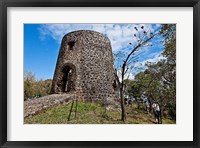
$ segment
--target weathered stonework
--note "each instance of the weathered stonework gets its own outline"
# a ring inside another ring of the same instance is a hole
[[[53,94],[51,95],[50,95],[42,97],[29,100],[24,101],[24,117],[26,117],[34,115],[39,113],[45,109],[62,104],[67,104],[71,102],[69,101],[74,99],[74,96],[70,94],[71,95],[67,94]]]
[[[108,38],[102,34],[98,32],[86,30],[82,30],[73,32],[67,34],[63,37],[57,62],[52,85],[51,93],[75,93],[77,97],[84,100],[88,100],[105,99],[109,97],[116,97],[116,92],[114,87],[115,79],[114,72],[112,51],[110,42]]]

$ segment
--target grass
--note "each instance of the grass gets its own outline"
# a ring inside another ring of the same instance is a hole
[[[71,106],[71,102],[67,105],[61,105],[47,109],[40,113],[31,117],[29,117],[25,118],[25,124],[123,124],[125,123],[120,120],[121,114],[118,110],[113,108],[110,110],[105,111],[105,107],[104,107],[97,103],[87,103],[79,102],[78,104],[78,108],[76,118],[75,117],[75,104],[73,110],[73,111],[70,118],[70,121],[68,121],[68,117],[70,108]],[[147,113],[143,108],[139,109],[136,109],[134,104],[133,107],[127,107],[127,118],[126,123],[129,124],[155,124],[154,118],[152,114],[151,113]],[[163,124],[175,124],[175,121],[167,118],[162,118]]]

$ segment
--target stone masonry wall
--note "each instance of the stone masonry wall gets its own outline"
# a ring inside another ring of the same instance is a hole
[[[34,115],[44,110],[45,109],[62,104],[67,104],[71,102],[69,101],[74,99],[74,96],[73,95],[65,94],[53,94],[51,95],[50,95],[34,99],[24,101],[24,117],[26,117]]]
[[[51,93],[75,93],[79,98],[84,100],[101,99],[105,99],[109,97],[116,97],[116,92],[113,87],[113,85],[115,78],[114,74],[113,59],[111,45],[109,39],[102,34],[94,31],[83,30],[72,32],[67,34],[63,37],[57,62],[52,85]]]

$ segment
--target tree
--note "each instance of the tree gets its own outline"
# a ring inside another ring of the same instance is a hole
[[[158,102],[163,110],[167,112],[168,115],[174,119],[176,118],[176,27],[173,23],[169,25],[162,25],[161,30],[159,35],[163,37],[164,49],[164,50],[162,54],[164,58],[163,59],[159,61],[154,63],[152,62],[147,62],[146,65],[147,69],[144,71],[139,73],[135,76],[135,80],[134,80],[138,87],[140,92],[141,92],[145,91],[148,96],[150,104],[153,101]]]
[[[164,39],[164,50],[163,54],[166,58],[166,69],[164,74],[163,72],[163,76],[162,79],[166,89],[165,90],[165,91],[167,95],[168,101],[166,104],[167,109],[168,107],[168,112],[171,117],[175,119],[176,117],[176,24],[166,24],[162,25],[160,34],[163,35]]]
[[[133,64],[135,63],[138,57],[141,53],[138,53],[139,50],[143,47],[152,46],[152,44],[148,44],[148,42],[154,38],[159,33],[152,33],[150,30],[148,31],[145,30],[144,26],[139,27],[141,28],[137,27],[133,28],[135,29],[137,33],[135,34],[134,35],[135,40],[136,39],[134,43],[130,43],[128,44],[132,46],[132,48],[129,54],[124,56],[126,57],[124,59],[122,62],[120,73],[117,69],[116,72],[116,80],[117,78],[120,94],[121,106],[122,114],[121,112],[121,117],[122,121],[126,122],[126,110],[124,102],[124,84],[125,75],[126,75],[128,71],[132,70],[132,68],[134,68]],[[121,53],[122,52],[117,53],[120,55]],[[118,75],[119,72],[121,76]],[[121,83],[120,81],[121,78]]]
[[[50,79],[44,80],[40,79],[42,80],[37,80],[35,76],[32,72],[26,71],[24,75],[24,100],[31,99],[35,97],[41,97],[49,94],[50,92],[51,86],[52,84],[52,80]]]
[[[173,76],[170,74],[174,72],[173,67],[170,66],[165,60],[155,63],[148,63],[148,68],[143,72],[141,72],[135,76],[135,82],[140,86],[140,90],[142,91],[146,91],[148,95],[149,101],[150,102],[158,102],[162,109],[163,110],[167,110],[172,113],[170,116],[174,118],[175,112],[174,112],[176,101],[175,97],[176,95],[176,84],[174,76]],[[172,115],[173,112],[174,115]]]
[[[27,72],[27,70],[24,74],[24,99],[26,100],[31,97],[33,97],[34,93],[34,84],[36,80],[34,74],[31,72]]]

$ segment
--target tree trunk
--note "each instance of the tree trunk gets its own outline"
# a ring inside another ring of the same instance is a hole
[[[124,89],[124,76],[125,64],[123,64],[122,69],[122,80],[120,88],[120,92],[121,104],[121,108],[122,112],[121,116],[121,120],[125,122],[126,120],[126,110],[124,102],[123,87]]]
[[[121,109],[122,111],[121,116],[121,120],[125,122],[126,120],[126,111],[124,102],[123,91],[123,87],[120,87],[120,91],[121,105]]]

